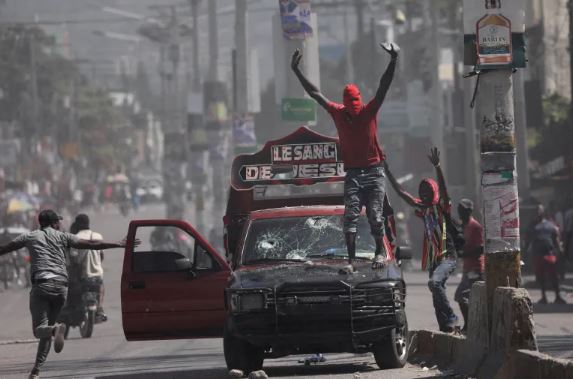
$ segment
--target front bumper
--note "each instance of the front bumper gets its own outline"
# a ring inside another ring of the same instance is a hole
[[[302,352],[357,351],[372,344],[386,335],[387,331],[405,323],[405,315],[403,308],[405,295],[401,282],[379,282],[362,284],[353,287],[343,281],[323,283],[287,283],[265,292],[265,308],[257,311],[232,313],[229,319],[229,327],[234,335],[258,346],[282,347],[290,351],[296,350]]]

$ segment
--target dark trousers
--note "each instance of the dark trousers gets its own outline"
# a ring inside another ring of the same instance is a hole
[[[452,328],[457,322],[457,318],[450,304],[446,294],[446,283],[450,276],[456,270],[456,259],[451,257],[445,256],[430,272],[430,278],[428,284],[428,286],[432,294],[434,308],[440,331],[448,331],[448,328]]]
[[[64,285],[48,283],[34,284],[30,293],[30,310],[32,318],[34,336],[40,339],[35,363],[34,367],[39,369],[45,362],[49,352],[51,345],[54,328],[60,312],[66,301],[67,287]]]
[[[385,193],[385,173],[383,167],[379,166],[368,167],[370,168],[358,169],[348,169],[346,174],[344,186],[344,201],[345,205],[344,222],[344,233],[356,233],[360,214],[363,206],[366,206],[366,213],[371,229],[372,235],[376,238],[383,237],[385,233],[384,228],[384,222],[383,209]]]

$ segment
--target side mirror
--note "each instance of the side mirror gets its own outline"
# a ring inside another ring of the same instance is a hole
[[[398,246],[396,250],[396,258],[398,261],[401,260],[411,260],[412,258],[412,249],[408,246]]]
[[[190,271],[192,268],[192,264],[189,258],[181,258],[174,261],[177,269],[177,271]]]

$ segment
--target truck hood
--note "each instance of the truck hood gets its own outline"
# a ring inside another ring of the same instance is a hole
[[[388,267],[378,270],[373,270],[369,261],[357,261],[354,265],[356,270],[353,274],[341,273],[339,271],[348,264],[342,260],[333,262],[332,260],[326,260],[324,261],[311,261],[311,263],[297,263],[299,262],[270,265],[244,266],[239,268],[233,272],[229,287],[237,289],[264,288],[273,288],[284,283],[306,283],[321,282],[342,281],[354,285],[365,282],[385,280],[402,280],[401,272],[398,266],[394,262],[390,263]]]

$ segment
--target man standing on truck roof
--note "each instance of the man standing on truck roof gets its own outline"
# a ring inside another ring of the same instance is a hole
[[[38,217],[40,229],[22,234],[6,245],[0,246],[0,256],[25,247],[29,250],[31,261],[31,270],[32,288],[30,292],[30,310],[32,318],[34,336],[40,339],[35,364],[30,374],[29,379],[38,379],[40,369],[45,362],[50,349],[52,338],[54,338],[54,349],[57,354],[63,350],[66,325],[55,323],[66,300],[67,292],[68,276],[65,251],[70,248],[103,250],[113,248],[125,247],[125,242],[113,243],[109,242],[84,240],[73,234],[59,231],[62,218],[52,210],[43,210]]]
[[[362,206],[366,206],[366,211],[372,234],[376,243],[376,249],[372,268],[383,268],[386,264],[386,250],[384,243],[385,224],[383,214],[383,208],[385,193],[385,174],[383,164],[385,157],[377,137],[377,114],[384,100],[393,79],[398,55],[399,47],[393,43],[386,43],[380,45],[391,57],[390,63],[380,80],[379,86],[373,99],[368,104],[363,104],[359,88],[354,84],[348,84],[344,87],[343,96],[343,104],[338,104],[327,99],[314,84],[310,82],[300,70],[299,65],[303,54],[297,49],[292,56],[291,67],[307,93],[331,115],[338,132],[346,174],[344,186],[344,200],[345,204],[344,223],[345,238],[349,259],[349,271],[353,271],[352,263],[356,253],[356,238],[357,226]]]

